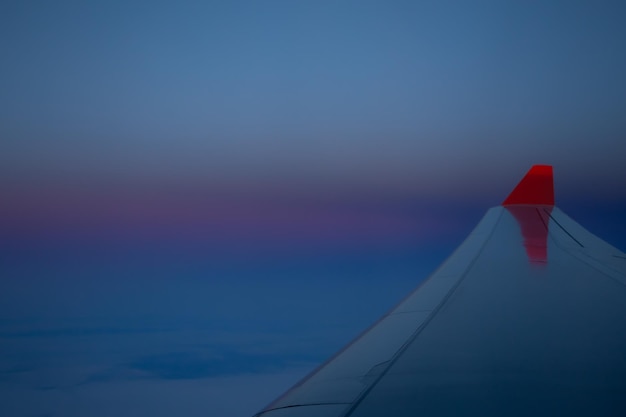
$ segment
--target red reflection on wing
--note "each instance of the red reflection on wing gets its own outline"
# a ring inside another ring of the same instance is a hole
[[[523,244],[529,261],[534,264],[546,264],[548,260],[547,246],[548,226],[548,219],[552,210],[551,206],[542,208],[519,206],[506,206],[505,208],[515,217],[520,227],[523,240]]]

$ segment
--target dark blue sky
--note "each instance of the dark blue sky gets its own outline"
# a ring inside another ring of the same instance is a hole
[[[254,412],[383,313],[433,270],[463,239],[487,208],[499,204],[532,163],[554,164],[557,204],[584,226],[621,249],[626,249],[626,80],[626,7],[619,1],[470,2],[366,1],[144,2],[5,1],[0,10],[0,236],[0,393],[12,402],[0,406],[0,414],[58,416],[136,413],[241,416]]]

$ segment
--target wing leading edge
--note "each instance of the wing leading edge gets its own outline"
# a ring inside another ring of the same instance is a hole
[[[559,414],[622,416],[626,414],[626,255],[587,231],[553,205],[552,167],[535,165],[501,205],[490,209],[461,246],[424,282],[397,306],[351,343],[259,413],[256,417],[332,417],[481,415],[538,416]]]

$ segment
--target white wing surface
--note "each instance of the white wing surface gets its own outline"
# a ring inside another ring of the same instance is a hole
[[[534,166],[502,205],[489,210],[471,234],[434,274],[395,308],[316,370],[256,415],[262,417],[478,416],[626,416],[626,255],[590,233],[554,206],[552,168],[548,166]]]

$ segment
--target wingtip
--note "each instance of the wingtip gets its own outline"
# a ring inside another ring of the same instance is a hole
[[[550,165],[533,165],[523,178],[509,195],[502,203],[503,206],[510,205],[543,205],[554,206],[553,167]]]

